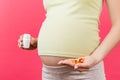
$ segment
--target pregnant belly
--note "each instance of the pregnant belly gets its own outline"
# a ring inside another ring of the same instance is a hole
[[[69,57],[70,58],[66,57],[61,57],[49,56],[40,56],[41,60],[42,60],[43,64],[50,66],[61,66],[57,63],[61,60],[70,59],[73,59]]]
[[[48,57],[46,58],[42,57],[42,59],[44,63],[49,62],[52,64],[58,64],[56,63],[60,60],[67,59],[64,57],[78,57],[90,55],[96,48],[99,44],[100,41],[99,38],[97,25],[93,24],[87,24],[74,21],[74,24],[73,22],[68,20],[64,20],[58,21],[55,19],[56,21],[51,20],[45,21],[41,28],[38,39],[38,47],[39,55],[44,55],[59,56],[63,56],[63,58],[59,57]],[[46,61],[47,60],[49,61]],[[52,62],[53,61],[55,62]]]

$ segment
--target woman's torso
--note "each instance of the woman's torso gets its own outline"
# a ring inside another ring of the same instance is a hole
[[[86,56],[91,54],[98,46],[100,41],[99,40],[99,36],[98,32],[99,32],[98,28],[99,22],[99,17],[101,10],[102,4],[102,0],[43,0],[44,6],[46,10],[46,18],[42,25],[39,35],[38,42],[38,51],[40,56],[41,54],[41,58],[44,63],[44,64],[51,65],[57,65],[58,60],[62,60],[68,58],[74,58]]]

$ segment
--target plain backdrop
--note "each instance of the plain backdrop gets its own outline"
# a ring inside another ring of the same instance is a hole
[[[31,50],[29,51],[23,50],[19,48],[18,49],[17,41],[20,35],[26,33],[30,33],[32,36],[37,37],[42,23],[45,17],[45,11],[43,7],[42,0],[0,0],[0,80],[41,80],[41,71],[42,63],[38,55],[37,50],[38,49],[31,51]],[[107,80],[120,80],[120,61],[120,44],[118,44],[110,53],[104,60],[105,64],[105,69]],[[100,18],[101,23],[99,27],[100,31],[101,41],[103,40],[109,31],[111,27],[110,20],[108,12],[106,5],[103,5],[103,9]]]

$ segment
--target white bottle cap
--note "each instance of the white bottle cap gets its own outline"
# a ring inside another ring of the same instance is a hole
[[[30,38],[30,34],[24,34],[23,37],[26,38]]]

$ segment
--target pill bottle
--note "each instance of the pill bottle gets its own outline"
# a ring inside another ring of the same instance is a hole
[[[30,41],[31,35],[29,34],[24,34],[23,37],[23,48],[29,48],[30,46]]]

